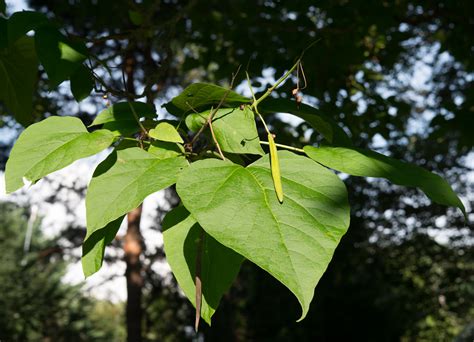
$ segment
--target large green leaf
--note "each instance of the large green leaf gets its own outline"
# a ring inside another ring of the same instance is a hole
[[[225,88],[213,84],[201,83],[194,83],[183,90],[181,94],[173,98],[171,101],[164,105],[168,112],[177,116],[197,111],[207,110],[212,106],[216,107],[228,91],[224,104],[224,107],[231,106],[236,106],[243,103],[250,103],[251,100]]]
[[[59,32],[59,30],[51,26],[42,26],[35,31],[35,45],[38,56],[47,74],[52,86],[55,87],[65,80],[70,78],[81,65],[87,56],[87,48],[81,43],[77,42],[73,42]]]
[[[264,153],[261,147],[255,121],[253,112],[247,106],[242,110],[239,108],[229,108],[219,109],[215,115],[212,123],[216,138],[222,150],[229,153],[254,154],[263,155]],[[186,117],[186,124],[191,130],[196,131],[205,123],[210,114],[210,110],[202,113],[195,113],[191,114]]]
[[[304,149],[307,155],[314,160],[328,167],[351,175],[358,176],[385,178],[389,180],[395,184],[420,188],[427,196],[437,203],[445,205],[458,207],[466,217],[466,212],[464,206],[450,186],[443,178],[421,167],[394,159],[383,155],[373,151],[361,149],[336,147],[325,147],[317,148],[310,146],[305,146]]]
[[[44,24],[48,23],[48,19],[43,13],[31,11],[14,12],[8,20],[8,43],[12,44],[18,39],[23,36],[30,31],[34,30]]]
[[[267,99],[259,105],[259,109],[262,115],[277,113],[288,113],[299,117],[307,122],[329,142],[334,145],[345,146],[351,146],[352,142],[345,132],[332,117],[323,113],[319,110],[303,103],[299,104],[292,100],[288,99]]]
[[[182,290],[195,307],[195,290],[196,262],[199,249],[198,247],[200,239],[202,239],[201,252],[201,275],[202,293],[201,316],[210,326],[211,318],[218,306],[223,294],[227,291],[238,274],[243,258],[232,250],[224,246],[203,231],[199,225],[184,207],[180,206],[169,212],[163,220],[163,235],[166,258]]]
[[[101,229],[97,230],[91,234],[86,235],[82,248],[82,266],[85,277],[87,277],[97,272],[102,267],[105,251],[105,247],[113,241],[124,219],[125,215],[124,215],[111,222]]]
[[[285,201],[281,204],[275,195],[268,154],[246,168],[237,165],[230,162],[212,159],[195,162],[178,178],[177,191],[184,205],[204,229],[209,234],[222,244],[230,248],[267,271],[291,290],[299,300],[303,311],[301,319],[306,315],[317,283],[326,269],[339,242],[349,226],[349,209],[346,189],[341,180],[329,170],[307,158],[285,151],[279,153],[281,173]]]
[[[100,130],[89,133],[79,118],[70,117],[61,117],[53,116],[30,126],[23,131],[13,147],[6,165],[6,189],[8,193],[15,191],[24,185],[23,178],[34,182],[47,175],[68,165],[76,160],[93,155],[103,150],[111,145],[115,137],[110,131]]]
[[[26,126],[33,121],[33,95],[37,80],[38,63],[34,47],[34,42],[32,38],[28,37],[23,37],[8,47],[0,50],[0,101],[4,103],[6,107],[14,116],[19,123]]]
[[[100,112],[90,126],[93,126],[103,124],[103,127],[112,131],[125,135],[131,134],[137,132],[140,128],[138,123],[130,106],[132,106],[138,118],[147,118],[152,119],[156,117],[156,110],[151,106],[142,102],[118,102]]]
[[[113,152],[110,157],[109,167],[103,167],[95,174],[90,183],[86,197],[87,230],[89,235],[140,205],[148,195],[168,187],[175,183],[179,173],[189,164],[183,156],[162,159],[139,148],[129,148]]]

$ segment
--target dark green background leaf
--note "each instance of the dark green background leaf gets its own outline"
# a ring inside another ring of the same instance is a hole
[[[71,85],[71,90],[73,95],[75,99],[79,102],[88,97],[93,89],[94,85],[94,80],[91,73],[89,69],[83,65],[80,65],[76,71],[72,75],[70,79]]]
[[[18,40],[12,45],[4,49],[0,49],[0,99],[14,116],[19,123],[25,126],[33,122],[33,95],[37,81],[38,62],[34,47],[34,43],[32,37],[25,37]]]
[[[8,20],[8,43],[11,45],[18,39],[23,36],[30,31],[34,30],[44,24],[48,23],[48,20],[44,14],[38,12],[30,11],[14,12]]]
[[[83,43],[73,42],[60,33],[58,29],[50,26],[44,26],[36,30],[35,35],[35,44],[38,57],[47,73],[52,87],[55,87],[67,79],[69,79],[80,66],[87,56],[87,49]]]

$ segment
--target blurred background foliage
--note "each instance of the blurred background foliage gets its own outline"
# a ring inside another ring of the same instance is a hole
[[[69,36],[84,38],[95,58],[90,61],[98,74],[114,89],[123,89],[121,69],[129,60],[133,61],[137,94],[142,92],[158,106],[184,86],[196,81],[207,81],[227,85],[231,75],[241,63],[262,91],[271,77],[278,77],[311,41],[321,39],[304,57],[303,63],[308,85],[303,98],[340,121],[357,146],[366,147],[418,164],[445,176],[472,212],[474,184],[473,180],[474,104],[473,72],[474,2],[468,0],[324,1],[213,1],[106,0],[96,1],[29,0],[28,5],[57,21]],[[457,211],[432,204],[417,191],[394,186],[382,180],[347,178],[352,207],[351,226],[316,291],[310,314],[302,323],[294,323],[299,314],[297,304],[285,288],[249,263],[245,264],[236,282],[216,313],[212,328],[205,328],[197,338],[190,329],[193,313],[189,305],[180,295],[175,283],[146,269],[144,291],[144,341],[181,341],[194,338],[216,341],[471,341],[474,337],[474,260],[472,218],[466,223]],[[2,262],[1,281],[0,330],[8,340],[121,340],[125,337],[122,327],[114,322],[124,319],[118,307],[81,296],[80,289],[60,283],[66,253],[58,251],[38,259],[38,253],[58,243],[41,239],[37,229],[34,236],[37,243],[25,257],[22,250],[26,210],[6,204],[1,209]],[[88,123],[105,103],[99,91],[79,105],[73,100],[68,87],[51,88],[41,70],[33,113],[37,120],[50,115],[76,115]],[[277,133],[279,142],[296,145],[319,142],[319,137],[304,123],[290,124],[276,116],[270,121]],[[14,138],[22,129],[3,111],[2,122],[7,138],[0,139],[0,164],[2,168]],[[162,253],[145,254],[146,266],[163,259]],[[276,96],[290,97],[293,83],[281,88]],[[171,191],[167,197],[172,205],[176,201]],[[442,237],[443,244],[436,242],[433,236]],[[237,84],[245,78],[241,72]],[[109,93],[110,101],[118,100]]]

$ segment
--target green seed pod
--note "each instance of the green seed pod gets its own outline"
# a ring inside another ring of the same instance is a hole
[[[270,154],[271,170],[275,191],[278,199],[281,204],[283,201],[283,192],[281,180],[280,167],[278,158],[277,149],[272,134],[268,134],[268,138]]]

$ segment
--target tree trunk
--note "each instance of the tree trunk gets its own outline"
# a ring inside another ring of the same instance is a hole
[[[142,342],[142,309],[141,302],[144,279],[142,272],[142,267],[140,257],[142,253],[143,243],[140,229],[140,225],[142,210],[142,205],[127,214],[128,224],[127,231],[124,241],[124,248],[126,267],[127,297],[126,312],[127,338],[127,342]],[[135,58],[131,49],[126,52],[124,67],[124,72],[127,77],[126,82],[126,87],[128,92],[133,94],[135,93],[134,80]]]
[[[140,259],[142,251],[142,237],[140,231],[140,222],[142,210],[142,205],[127,214],[128,222],[128,227],[124,242],[124,247],[126,267],[127,295],[128,294],[126,309],[127,337],[127,342],[140,342],[142,338],[141,324],[142,320],[142,310],[141,303],[143,282],[142,267]]]

